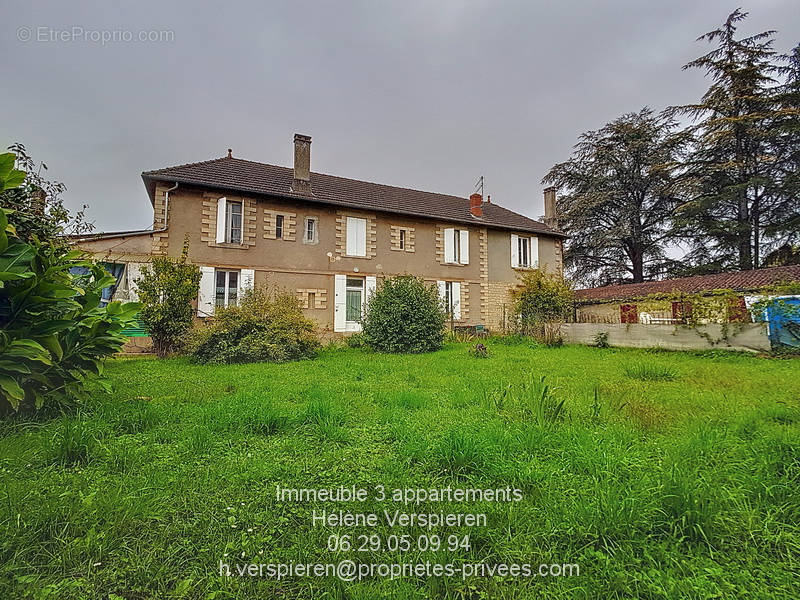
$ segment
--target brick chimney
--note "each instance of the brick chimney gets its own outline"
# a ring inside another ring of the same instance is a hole
[[[312,194],[310,179],[310,157],[311,137],[309,136],[295,133],[294,138],[294,170],[293,181],[291,189],[294,192],[308,195]]]
[[[470,212],[473,216],[478,217],[482,217],[482,201],[483,203],[482,195],[475,193],[470,196]]]
[[[550,227],[558,230],[558,220],[556,214],[556,187],[549,187],[544,190],[544,223]]]

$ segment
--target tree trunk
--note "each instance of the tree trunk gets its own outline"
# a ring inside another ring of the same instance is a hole
[[[631,253],[632,269],[633,283],[640,283],[644,282],[643,264],[644,260],[644,254],[641,248],[636,244],[632,249]]]
[[[753,238],[752,255],[752,268],[756,269],[760,268],[760,213],[758,205],[759,199],[757,198],[751,210],[752,218],[752,234]]]

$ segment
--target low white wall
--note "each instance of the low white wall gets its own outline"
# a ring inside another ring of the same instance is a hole
[[[740,325],[734,324],[728,325],[728,340],[723,339],[723,326],[716,324],[703,325],[696,328],[662,324],[613,324],[591,323],[565,323],[561,329],[565,342],[590,345],[595,343],[595,336],[602,331],[608,333],[608,341],[611,346],[687,350],[722,349],[758,352],[769,351],[770,347],[766,323],[756,323]],[[713,344],[698,332],[706,334],[717,343]]]

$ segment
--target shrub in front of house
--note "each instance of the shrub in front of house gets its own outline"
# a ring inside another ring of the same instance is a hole
[[[225,308],[217,307],[215,316],[206,324],[193,332],[189,347],[191,357],[195,362],[222,364],[262,362],[284,362],[315,357],[321,346],[316,334],[314,322],[304,316],[300,302],[295,296],[281,291],[260,287],[249,291],[244,295],[239,305]]]
[[[364,340],[367,346],[377,351],[397,353],[420,353],[438,350],[442,347],[445,334],[445,313],[436,286],[426,284],[422,279],[412,276],[397,276],[386,280],[368,300],[366,311],[362,322]]]
[[[533,336],[540,342],[550,346],[556,346],[562,343],[560,325],[568,319],[573,307],[573,291],[570,283],[557,275],[548,273],[541,269],[535,269],[524,274],[520,279],[518,287],[512,292],[514,300],[513,314],[516,333]]]

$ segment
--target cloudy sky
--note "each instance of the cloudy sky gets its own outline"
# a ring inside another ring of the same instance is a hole
[[[312,135],[312,170],[395,185],[468,196],[482,174],[493,201],[535,218],[542,214],[541,178],[553,164],[565,159],[579,134],[647,104],[657,109],[697,99],[707,85],[701,73],[681,71],[681,65],[707,50],[695,38],[722,23],[737,4],[710,0],[651,1],[393,2],[192,2],[57,2],[5,0],[0,11],[1,143],[23,142],[34,157],[49,164],[49,176],[67,184],[66,202],[72,209],[88,203],[88,215],[100,231],[150,227],[152,211],[139,175],[144,170],[221,157],[230,146],[237,157],[291,167],[293,133]],[[752,0],[741,3],[751,14],[742,32],[778,29],[778,50],[786,51],[800,40],[800,13],[796,0]]]

